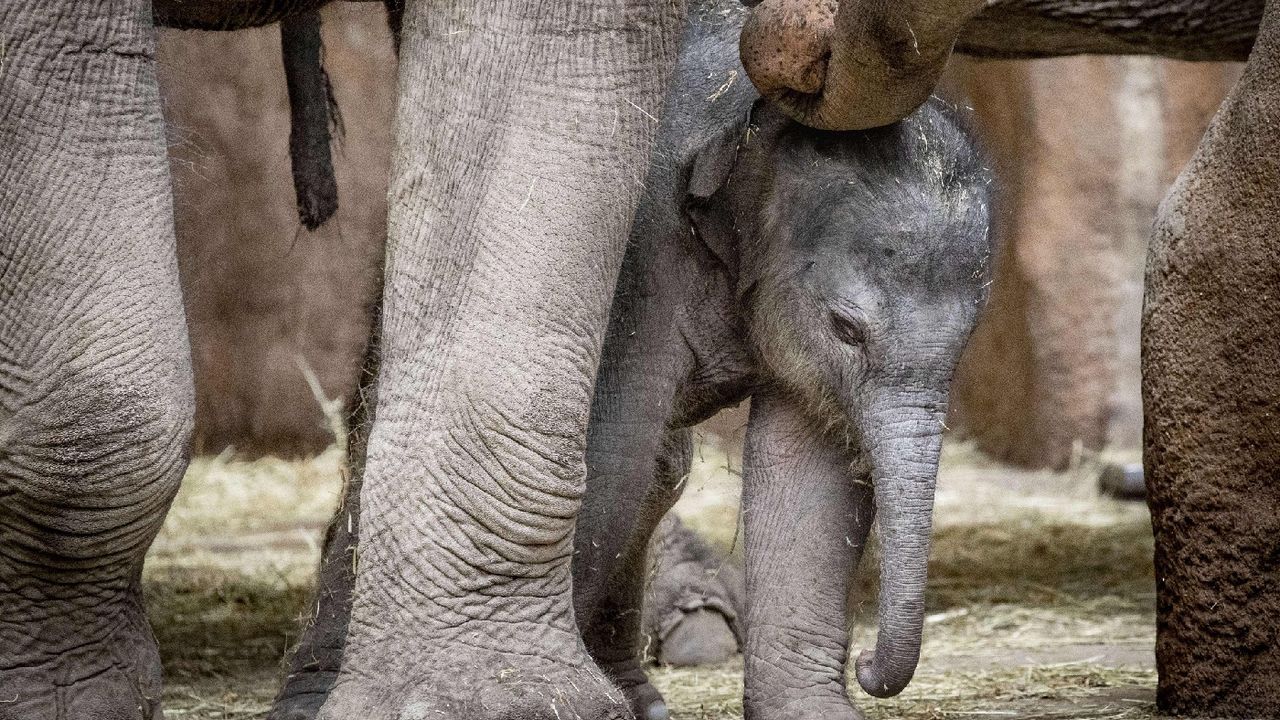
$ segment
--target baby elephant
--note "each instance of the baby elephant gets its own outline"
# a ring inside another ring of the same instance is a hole
[[[742,14],[728,2],[696,2],[614,301],[590,422],[587,490],[578,524],[574,568],[576,614],[590,653],[627,693],[639,718],[664,719],[667,708],[642,671],[637,644],[647,542],[658,520],[677,497],[690,460],[689,427],[724,407],[753,398],[745,448],[743,506],[747,574],[744,713],[754,720],[860,718],[846,695],[847,592],[875,513],[882,551],[877,647],[858,656],[855,674],[864,691],[876,696],[896,695],[911,680],[919,657],[934,489],[951,376],[986,298],[992,250],[989,234],[989,173],[949,106],[934,99],[899,124],[862,132],[836,133],[807,130],[758,100],[737,61],[736,42]]]

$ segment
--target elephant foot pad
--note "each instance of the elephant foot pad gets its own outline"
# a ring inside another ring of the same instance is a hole
[[[572,665],[529,655],[511,655],[462,647],[452,652],[433,653],[433,658],[417,666],[417,671],[405,670],[400,663],[388,663],[382,673],[354,672],[345,668],[318,716],[319,720],[435,720],[442,717],[452,720],[632,720],[624,696],[594,665],[587,662]]]

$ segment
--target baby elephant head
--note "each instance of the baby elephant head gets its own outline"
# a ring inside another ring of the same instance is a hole
[[[952,375],[986,298],[992,253],[989,235],[989,173],[965,132],[941,101],[932,101],[902,123],[870,131],[837,133],[808,130],[764,108],[740,152],[735,178],[754,177],[758,182],[740,182],[735,199],[737,217],[754,215],[740,239],[740,285],[745,316],[764,379],[766,402],[755,401],[746,466],[759,468],[751,482],[796,484],[798,474],[830,473],[833,478],[804,478],[815,491],[846,498],[848,485],[870,482],[883,554],[880,631],[875,650],[860,657],[856,673],[864,690],[879,697],[897,693],[909,682],[918,661],[932,506],[944,419]],[[860,548],[870,519],[870,496],[864,517],[817,508],[843,527],[811,528]],[[796,448],[796,435],[822,435],[809,454],[825,453],[829,460],[787,457],[782,447]]]
[[[763,138],[754,152],[749,139],[742,163],[767,162],[772,166],[750,203],[758,217],[753,235],[743,239],[740,284],[753,342],[773,382],[803,398],[817,415],[863,439],[869,452],[885,441],[883,420],[903,420],[915,410],[936,419],[945,406],[951,375],[986,299],[992,251],[989,235],[990,176],[971,140],[941,101],[933,101],[901,123],[871,131],[840,133],[814,131],[780,119],[767,110],[756,128]]]

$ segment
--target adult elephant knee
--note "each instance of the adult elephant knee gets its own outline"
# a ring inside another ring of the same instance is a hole
[[[352,615],[341,672],[320,718],[478,717],[625,717],[623,701],[586,655],[573,615],[570,575],[574,521],[582,494],[586,422],[609,304],[674,53],[680,4],[625,0],[533,4],[511,0],[463,7],[447,2],[415,2],[406,7],[401,52],[397,153],[393,162],[377,413],[369,440],[361,500],[361,534]]]
[[[160,657],[143,609],[140,584],[142,562],[186,467],[193,401],[189,351],[179,289],[166,151],[146,2],[41,3],[37,12],[19,2],[0,5],[0,24],[6,37],[5,66],[0,79],[0,293],[0,719],[41,720],[64,717],[127,720],[160,717]]]

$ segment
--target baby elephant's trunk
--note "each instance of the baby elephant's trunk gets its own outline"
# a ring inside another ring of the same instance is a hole
[[[744,457],[743,519],[745,531],[747,602],[744,699],[748,717],[815,717],[849,719],[859,717],[848,703],[845,686],[848,639],[847,597],[873,518],[873,493],[883,553],[879,635],[875,652],[864,652],[857,662],[857,678],[866,692],[883,698],[900,692],[910,681],[919,658],[933,498],[941,438],[941,394],[890,393],[863,412],[854,413],[872,469],[868,478],[845,438],[810,419],[802,402],[782,395],[756,395],[753,404]]]
[[[872,407],[863,417],[864,446],[871,459],[878,532],[881,548],[880,624],[875,651],[864,650],[857,659],[856,672],[860,686],[875,697],[890,697],[902,691],[911,680],[919,659],[924,615],[924,599],[935,487],[942,436],[941,398],[929,397],[895,398]]]

